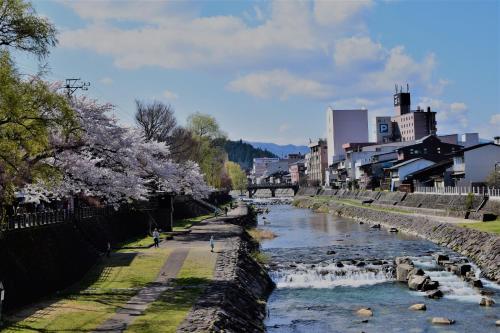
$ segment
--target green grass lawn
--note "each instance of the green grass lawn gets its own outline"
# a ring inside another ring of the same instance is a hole
[[[463,227],[476,229],[482,231],[493,233],[500,234],[500,218],[495,221],[486,222],[468,223],[459,224]]]
[[[178,275],[173,284],[173,289],[165,291],[160,298],[149,306],[145,313],[130,325],[126,332],[131,333],[173,333],[182,322],[213,276],[217,254],[209,252],[208,248],[195,248],[191,249]]]
[[[157,301],[153,302],[147,310],[145,314],[141,316],[130,325],[126,332],[131,333],[174,333],[179,325],[184,319],[196,300],[203,291],[203,286],[181,289],[174,284],[174,289],[164,292]]]
[[[213,214],[206,214],[208,215],[204,215],[196,217],[178,220],[174,221],[173,231],[183,231],[192,227],[192,225],[200,222],[206,219],[213,217]]]
[[[77,284],[62,292],[59,297],[45,301],[17,313],[6,320],[9,324],[2,332],[12,333],[17,332],[62,332],[89,331],[94,329],[112,315],[136,293],[137,288],[142,287],[156,278],[163,264],[172,250],[163,248],[131,251],[127,250],[118,251],[94,266],[84,278]]]
[[[135,239],[123,243],[118,246],[123,248],[126,247],[130,248],[137,247],[145,247],[150,246],[154,243],[153,240],[152,236],[146,235],[148,236],[139,237]]]

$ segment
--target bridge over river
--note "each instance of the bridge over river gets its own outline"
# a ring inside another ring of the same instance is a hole
[[[296,194],[299,188],[299,186],[294,184],[249,184],[247,187],[249,198],[252,198],[254,194],[255,194],[257,190],[266,189],[270,190],[271,192],[271,196],[274,197],[277,189],[292,189],[294,193],[294,195]]]

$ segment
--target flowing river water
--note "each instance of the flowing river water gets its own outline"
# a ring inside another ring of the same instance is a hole
[[[460,255],[423,239],[401,233],[390,233],[386,230],[371,229],[368,225],[329,214],[313,212],[307,209],[299,209],[287,204],[263,206],[270,210],[267,214],[259,215],[259,227],[273,231],[279,237],[262,242],[262,248],[271,258],[271,276],[278,286],[268,300],[268,317],[265,322],[268,333],[297,332],[306,333],[325,332],[500,332],[494,322],[500,319],[499,303],[492,307],[480,307],[479,303],[482,297],[480,292],[453,274],[442,270],[436,265],[431,256],[435,252],[444,253],[457,259]],[[391,264],[396,256],[411,256],[416,267],[421,267],[433,280],[437,280],[445,296],[438,300],[426,298],[424,293],[409,290],[405,284],[394,281]],[[431,324],[432,317],[446,317],[457,321],[452,326],[435,326]],[[356,316],[356,309],[369,306],[373,311],[373,317],[365,318]],[[500,286],[482,278],[486,290],[500,293]],[[416,303],[425,303],[428,311],[412,311],[407,308]],[[270,199],[255,199],[256,204],[270,203]],[[500,297],[494,294],[493,299],[500,302]],[[475,267],[478,277],[481,272]]]

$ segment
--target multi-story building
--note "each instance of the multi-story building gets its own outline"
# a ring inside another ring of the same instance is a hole
[[[305,174],[306,168],[304,159],[302,159],[290,164],[289,168],[290,178],[292,184],[301,184],[304,179],[305,181]]]
[[[323,185],[325,181],[325,171],[328,165],[328,159],[327,155],[328,151],[327,144],[325,140],[319,140],[309,144],[310,152],[309,167],[307,171],[308,173],[308,180],[310,185]]]
[[[350,142],[368,142],[368,117],[366,109],[348,110],[338,110],[328,107],[326,111],[327,131],[327,142],[328,150],[327,154],[328,158],[328,165],[330,165],[344,155],[344,150],[341,145]]]
[[[410,159],[421,158],[436,162],[449,158],[449,155],[454,153],[463,148],[462,146],[443,142],[435,135],[430,135],[420,139],[412,141],[411,144],[400,147],[395,150],[398,156],[398,161],[405,161]]]
[[[403,142],[416,140],[429,135],[435,135],[437,131],[436,124],[436,112],[431,111],[429,106],[426,111],[419,107],[415,110],[411,111],[411,97],[409,91],[405,92],[399,91],[394,94],[394,107],[396,115],[389,118],[388,116],[376,117],[377,143],[384,143],[394,141],[403,141]]]
[[[280,160],[279,158],[273,158],[264,157],[260,158],[254,158],[253,161],[253,168],[251,174],[255,177],[260,177],[265,174],[268,170],[273,164],[277,164]]]
[[[484,143],[468,147],[458,151],[453,157],[452,177],[455,181],[455,185],[460,186],[480,186],[484,185],[491,174],[500,170],[500,139],[495,142]]]

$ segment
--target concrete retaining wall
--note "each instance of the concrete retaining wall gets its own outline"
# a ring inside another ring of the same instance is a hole
[[[73,222],[54,224],[5,232],[0,239],[0,279],[3,283],[5,288],[5,309],[9,310],[33,302],[42,297],[52,294],[69,286],[83,277],[83,276],[99,258],[101,253],[107,248],[107,241],[116,244],[132,238],[147,235],[149,216],[146,212],[126,210],[122,210],[109,217],[96,217]]]

